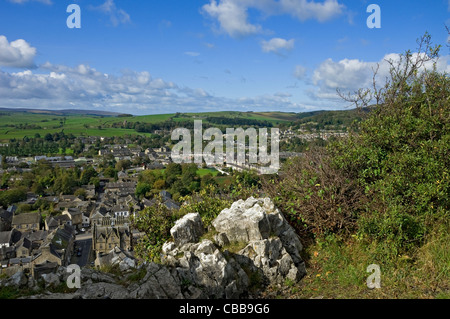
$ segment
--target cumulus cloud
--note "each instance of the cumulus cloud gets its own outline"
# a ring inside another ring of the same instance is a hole
[[[262,32],[262,27],[259,25],[255,25],[248,22],[248,7],[244,3],[245,1],[241,2],[234,0],[219,0],[219,4],[216,0],[211,0],[211,2],[202,7],[202,11],[219,22],[220,26],[220,30],[228,34],[233,37],[245,36]]]
[[[11,42],[10,43],[6,37],[1,35],[0,38],[0,66],[12,67],[23,68],[34,68],[34,60],[36,53],[36,48],[33,47],[23,39],[19,39]]]
[[[280,55],[282,55],[282,51],[286,50],[289,51],[293,49],[294,48],[295,40],[293,39],[287,40],[280,38],[272,38],[272,39],[268,41],[262,40],[261,45],[263,52],[270,53],[268,52],[274,53]]]
[[[298,19],[304,21],[311,19],[316,20],[320,22],[324,22],[333,18],[343,13],[345,7],[343,4],[339,4],[337,0],[327,0],[323,2],[310,1],[306,0],[280,0],[281,11],[285,13],[289,14]]]
[[[117,7],[114,1],[115,0],[106,0],[103,4],[97,7],[90,7],[93,9],[101,12],[109,16],[111,22],[113,26],[118,26],[119,24],[123,24],[130,23],[131,21],[129,14],[122,9],[118,8]]]
[[[337,98],[336,89],[344,91],[353,92],[361,88],[368,88],[372,86],[374,71],[378,69],[376,77],[377,84],[381,86],[385,83],[385,79],[389,77],[391,64],[397,65],[401,60],[401,55],[396,53],[391,53],[386,55],[379,61],[368,62],[356,59],[344,59],[336,62],[331,59],[328,59],[321,63],[313,73],[312,78],[312,82],[317,88],[309,93],[311,97],[328,99]],[[436,64],[436,69],[440,72],[450,72],[450,56],[444,56],[439,59]],[[421,71],[433,69],[433,61],[428,61],[421,67]],[[413,53],[412,57],[413,61],[419,57],[419,53]]]
[[[295,111],[301,110],[302,105],[292,102],[289,94],[276,93],[253,97],[229,98],[212,95],[202,88],[193,88],[181,86],[169,81],[159,78],[153,78],[149,72],[138,72],[131,70],[123,70],[119,75],[105,74],[88,65],[82,64],[72,67],[64,65],[57,65],[47,62],[34,71],[28,70],[20,72],[10,73],[0,70],[0,96],[2,96],[2,106],[9,107],[42,108],[59,109],[69,107],[75,109],[97,109],[138,114],[177,112],[221,110],[272,110],[281,109]]]
[[[210,3],[203,6],[201,10],[203,14],[217,21],[219,25],[219,30],[233,37],[238,37],[264,33],[263,26],[248,21],[248,13],[249,9],[253,9],[259,12],[266,17],[277,15],[289,15],[301,21],[312,19],[322,22],[329,20],[343,13],[345,6],[339,3],[338,0],[326,0],[321,2],[314,0],[214,0],[210,0]]]

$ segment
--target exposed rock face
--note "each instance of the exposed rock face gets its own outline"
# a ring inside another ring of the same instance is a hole
[[[176,269],[177,275],[190,293],[185,297],[208,298],[223,298],[232,299],[239,298],[246,290],[249,284],[249,280],[247,275],[239,265],[232,258],[228,260],[225,256],[213,242],[209,240],[204,240],[200,243],[188,243],[179,248],[173,245],[164,247],[165,258],[165,264],[172,268]],[[201,292],[195,287],[202,287]],[[175,257],[182,254],[182,258]]]
[[[231,208],[223,210],[220,214],[212,223],[215,229],[219,233],[216,237],[218,243],[237,242],[245,242],[249,244],[246,247],[237,253],[235,257],[239,264],[251,267],[252,271],[262,271],[263,274],[270,283],[280,283],[287,279],[296,281],[302,278],[306,273],[305,266],[300,256],[300,253],[303,247],[297,235],[294,230],[288,223],[280,212],[274,206],[273,202],[268,198],[260,199],[250,198],[246,201],[240,200],[232,204]]]
[[[305,266],[300,256],[302,245],[294,231],[268,198],[262,199],[249,198],[248,200],[235,202],[230,208],[223,210],[212,223],[214,235],[209,234],[208,239],[199,240],[205,232],[200,215],[196,213],[188,214],[181,218],[171,230],[173,241],[165,243],[162,254],[163,264],[148,263],[137,267],[141,271],[145,268],[143,278],[136,280],[130,279],[136,266],[133,260],[121,259],[119,266],[123,274],[120,278],[90,269],[81,269],[81,288],[71,294],[45,294],[32,298],[72,298],[95,299],[107,298],[116,299],[161,299],[166,298],[173,299],[222,298],[233,299],[249,297],[249,293],[268,284],[282,283],[287,279],[298,281],[306,274]],[[60,267],[56,274],[46,275],[45,281],[47,285],[65,281],[68,276],[64,267]],[[21,285],[28,284],[21,274],[11,279],[6,283],[16,282]],[[231,247],[241,247],[231,251]]]
[[[287,279],[294,281],[300,280],[306,273],[305,266],[300,256],[302,246],[298,237],[293,229],[287,222],[269,198],[261,199],[250,198],[245,201],[241,200],[233,203],[231,207],[222,211],[212,224],[216,232],[214,244],[211,240],[203,240],[200,244],[193,240],[176,241],[164,244],[163,251],[165,264],[176,268],[181,280],[203,288],[207,296],[217,298],[239,298],[248,290],[249,286],[254,285],[248,277],[260,278],[260,284],[282,283]],[[201,233],[201,220],[198,215],[195,223],[188,223],[184,218],[190,221],[193,216],[185,217],[179,222],[186,227],[195,227],[195,233]],[[234,253],[227,252],[226,246],[232,243],[244,243],[244,248]],[[194,233],[194,231],[184,229],[182,233]]]
[[[198,241],[200,237],[204,234],[204,229],[200,214],[196,213],[191,213],[186,215],[175,223],[174,227],[171,230],[171,235],[174,241],[177,246],[181,246],[187,243],[194,243]]]

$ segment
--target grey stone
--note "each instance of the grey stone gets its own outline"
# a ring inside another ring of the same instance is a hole
[[[200,214],[196,213],[191,213],[184,216],[176,222],[170,232],[176,246],[182,246],[188,243],[194,243],[198,242],[199,238],[203,235],[205,231],[201,218]]]

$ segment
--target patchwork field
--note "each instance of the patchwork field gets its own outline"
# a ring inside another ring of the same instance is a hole
[[[295,121],[299,117],[294,113],[270,112],[259,113],[257,112],[226,112],[161,114],[153,115],[120,117],[116,116],[106,116],[83,114],[45,113],[40,112],[4,110],[0,109],[0,141],[6,142],[11,139],[21,139],[25,137],[34,137],[38,134],[43,137],[48,133],[52,134],[63,131],[67,134],[72,134],[76,136],[101,136],[106,137],[119,136],[123,136],[127,134],[135,134],[151,136],[151,133],[138,133],[133,129],[127,129],[111,127],[114,123],[122,123],[125,121],[132,123],[138,122],[143,123],[157,123],[170,120],[177,121],[193,120],[200,119],[206,122],[209,117],[220,118],[267,121],[275,125],[282,122]]]

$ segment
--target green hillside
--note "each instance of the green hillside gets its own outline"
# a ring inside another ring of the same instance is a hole
[[[333,119],[337,116],[345,119],[339,123],[347,124],[357,117],[355,111],[324,111],[304,113],[260,112],[236,112],[232,111],[197,113],[183,113],[136,116],[116,115],[101,115],[89,114],[89,110],[84,114],[77,114],[57,112],[29,111],[5,109],[0,109],[0,141],[7,141],[11,139],[21,139],[25,137],[43,136],[49,133],[62,132],[79,136],[101,136],[105,137],[122,136],[129,134],[136,134],[150,136],[153,131],[151,126],[146,130],[138,129],[134,125],[156,124],[167,123],[166,127],[174,128],[177,123],[196,120],[201,120],[206,124],[217,126],[257,126],[261,127],[295,123],[299,124],[321,122]]]

